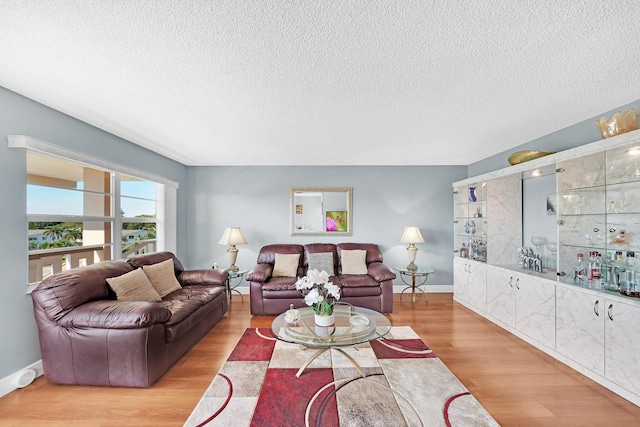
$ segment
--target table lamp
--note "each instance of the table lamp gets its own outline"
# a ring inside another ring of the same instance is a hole
[[[237,257],[238,250],[235,245],[248,244],[243,236],[240,227],[228,227],[224,230],[223,234],[218,243],[222,245],[231,245],[227,251],[229,253],[230,265],[226,271],[235,272],[239,270],[235,265]]]
[[[409,243],[409,247],[407,249],[408,254],[410,263],[406,268],[411,271],[416,271],[418,267],[414,263],[416,258],[417,248],[414,243],[425,243],[424,239],[421,234],[419,228],[414,226],[408,226],[410,227],[405,227],[404,232],[400,241],[404,243]]]

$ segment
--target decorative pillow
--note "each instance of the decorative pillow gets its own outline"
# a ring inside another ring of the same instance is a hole
[[[107,278],[106,280],[115,293],[118,301],[138,301],[157,302],[162,300],[160,296],[151,283],[142,269],[137,269],[117,277]]]
[[[330,276],[334,276],[334,271],[333,252],[323,252],[321,253],[308,253],[308,269],[311,270],[326,271]]]
[[[172,257],[166,260],[157,264],[145,265],[142,268],[151,283],[161,298],[181,288],[180,284],[176,278],[174,268],[174,263]]]
[[[365,260],[366,260],[366,250],[342,250],[341,254],[342,274],[350,275],[367,274],[368,270]]]
[[[275,263],[272,275],[274,277],[295,277],[297,276],[299,261],[300,254],[283,254],[275,253]]]

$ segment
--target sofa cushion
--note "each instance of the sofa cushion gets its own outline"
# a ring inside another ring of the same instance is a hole
[[[272,279],[262,285],[263,291],[274,291],[295,290],[302,299],[302,294],[296,289],[295,284],[297,280],[296,278],[282,277],[273,277]]]
[[[343,289],[345,288],[364,287],[380,287],[380,282],[379,282],[367,274],[361,275],[339,275],[339,281]]]
[[[163,251],[164,252],[159,252],[137,255],[127,258],[125,261],[135,268],[140,268],[145,265],[150,265],[159,263],[168,259],[173,259],[174,263],[174,267],[176,276],[178,276],[184,269],[183,265],[177,257],[171,252]]]
[[[275,263],[273,271],[273,277],[296,277],[297,275],[300,256],[299,254],[285,254],[275,253]]]
[[[142,268],[151,283],[160,296],[161,298],[181,288],[181,286],[175,276],[174,263],[173,259],[168,259],[157,264],[145,265]]]
[[[322,252],[320,253],[310,253],[307,255],[308,259],[308,269],[311,270],[326,271],[330,276],[334,276],[334,263],[333,252]]]
[[[148,327],[156,323],[165,323],[171,316],[171,311],[159,304],[140,301],[129,301],[99,300],[83,304],[77,307],[59,320],[58,325],[69,328],[92,328],[115,329],[135,329]]]
[[[367,265],[373,262],[383,262],[383,258],[379,246],[375,244],[365,243],[340,243],[335,246],[339,255],[340,255],[342,251],[347,250],[353,250],[355,249],[366,250],[366,261]]]
[[[149,302],[162,301],[159,295],[142,269],[136,269],[128,273],[116,277],[106,278],[107,282],[115,293],[119,301],[145,301]]]
[[[161,304],[170,310],[172,314],[171,318],[165,323],[166,331],[166,341],[170,342],[180,337],[192,328],[206,312],[199,309],[206,305],[216,298],[223,294],[226,299],[225,288],[220,286],[192,285],[180,289],[166,296],[163,300]]]
[[[48,319],[55,321],[59,319],[71,310],[80,305],[89,301],[109,298],[109,293],[106,278],[124,274],[133,270],[129,264],[123,261],[105,261],[89,266],[71,269],[57,273],[42,281],[31,294],[33,300],[42,307]]]
[[[342,268],[341,270],[342,274],[347,275],[356,275],[367,274],[367,266],[365,261],[367,250],[355,249],[353,250],[345,250],[341,251],[341,264]]]
[[[342,292],[341,298],[344,299],[344,298],[363,297],[379,296],[382,294],[382,290],[380,286],[366,286],[362,287],[343,287],[341,292]]]

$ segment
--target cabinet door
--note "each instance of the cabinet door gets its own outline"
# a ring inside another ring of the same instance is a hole
[[[530,276],[522,275],[516,275],[515,281],[516,291],[516,329],[548,347],[555,348],[555,294],[556,288],[555,283],[545,283],[547,282]]]
[[[639,396],[640,394],[640,351],[640,307],[616,301],[606,300],[605,335],[606,342],[605,353],[605,376],[617,384]]]
[[[470,304],[484,312],[486,311],[486,275],[487,267],[485,264],[475,263],[470,263],[468,270],[470,271],[469,280],[468,299]]]
[[[515,300],[514,273],[509,271],[489,266],[487,269],[487,292],[486,299],[487,303],[486,312],[493,317],[511,327],[515,326]]]
[[[469,276],[468,269],[469,263],[466,259],[460,258],[454,258],[454,294],[456,298],[464,302],[468,302],[468,292]]]
[[[556,350],[570,359],[599,374],[604,376],[604,320],[606,313],[604,298],[584,291],[569,289],[558,285],[556,292]]]

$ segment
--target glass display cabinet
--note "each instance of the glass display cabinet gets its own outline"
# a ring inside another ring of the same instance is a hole
[[[559,281],[583,287],[637,297],[640,292],[638,281],[640,277],[639,258],[640,252],[640,147],[637,142],[620,147],[576,158],[558,163],[557,175],[558,189],[558,232],[560,245],[558,252],[558,273]]]
[[[487,258],[487,198],[486,183],[475,183],[469,185],[454,187],[454,253],[459,257],[472,259],[482,262],[486,262]]]

